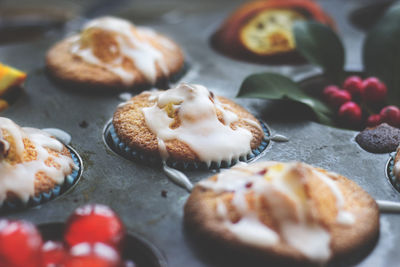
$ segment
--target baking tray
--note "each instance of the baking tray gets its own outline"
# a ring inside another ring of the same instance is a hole
[[[37,224],[63,222],[74,209],[86,203],[103,203],[113,208],[121,217],[130,233],[143,238],[158,250],[157,257],[162,257],[168,266],[178,267],[183,266],[200,267],[221,265],[211,257],[196,248],[183,229],[183,206],[188,196],[187,192],[168,180],[162,170],[124,159],[109,149],[103,142],[103,130],[119,102],[118,93],[91,93],[80,90],[70,90],[54,82],[45,74],[44,59],[47,49],[56,42],[72,32],[77,31],[87,18],[107,14],[116,15],[132,20],[137,24],[150,26],[172,38],[182,46],[185,51],[190,68],[181,81],[203,84],[215,93],[230,98],[234,98],[243,79],[251,73],[270,71],[279,72],[300,81],[319,72],[310,65],[280,66],[260,65],[233,60],[217,53],[209,46],[209,38],[223,20],[241,1],[226,0],[222,1],[205,0],[201,1],[176,0],[172,1],[104,1],[100,0],[78,1],[9,1],[0,2],[0,9],[27,6],[63,9],[70,12],[66,23],[49,26],[37,36],[20,41],[0,43],[0,61],[24,70],[29,73],[23,93],[12,106],[0,115],[13,119],[20,125],[42,128],[61,128],[72,135],[72,145],[80,154],[83,159],[85,168],[81,180],[73,190],[43,205],[5,216],[14,219],[25,219]],[[392,186],[385,175],[385,167],[390,154],[372,154],[361,149],[354,140],[356,132],[324,126],[311,121],[305,116],[293,115],[299,112],[279,103],[261,100],[234,99],[268,124],[273,133],[283,134],[291,140],[286,143],[271,143],[262,159],[286,161],[297,160],[338,172],[357,182],[376,199],[400,201],[400,195]],[[347,53],[347,68],[356,71],[361,69],[361,43],[365,33],[349,23],[350,12],[372,1],[325,0],[319,2],[336,20],[339,32],[343,37]],[[371,253],[360,261],[356,266],[398,266],[400,259],[397,246],[400,242],[400,215],[382,213],[380,235],[376,246]],[[213,171],[185,172],[194,183],[211,175]]]

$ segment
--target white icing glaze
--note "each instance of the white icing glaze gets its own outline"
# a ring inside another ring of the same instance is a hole
[[[236,236],[240,239],[245,242],[251,243],[259,246],[272,245],[279,241],[279,236],[278,234],[261,223],[255,215],[251,216],[247,216],[241,219],[238,223],[234,224],[229,221],[225,221],[225,226]]]
[[[72,159],[61,154],[57,157],[50,154],[47,149],[61,153],[64,147],[62,143],[52,137],[47,133],[38,129],[30,128],[21,128],[9,119],[0,117],[0,134],[3,130],[12,137],[13,141],[12,145],[15,146],[16,157],[22,158],[25,148],[23,141],[24,137],[30,140],[34,146],[37,153],[36,160],[12,164],[7,161],[5,157],[0,158],[0,203],[3,203],[6,198],[7,192],[11,192],[18,196],[22,201],[27,202],[34,194],[35,188],[34,183],[36,178],[35,177],[38,172],[42,172],[57,184],[63,184],[65,176],[71,173],[72,169],[76,167]],[[45,161],[52,158],[56,164],[61,168],[50,167],[45,164]]]
[[[128,101],[132,98],[132,94],[130,93],[125,92],[120,94],[119,94],[118,98],[123,101]]]
[[[286,136],[278,134],[276,134],[271,137],[270,138],[271,141],[278,142],[288,142],[289,140],[290,139],[286,137]]]
[[[206,88],[200,85],[180,84],[178,87],[164,91],[150,92],[149,97],[149,101],[156,101],[153,106],[142,109],[145,119],[146,124],[151,131],[157,136],[158,140],[167,141],[176,139],[188,145],[196,154],[200,160],[208,164],[225,160],[237,159],[250,153],[252,136],[251,132],[246,129],[238,127],[233,131],[230,124],[238,120],[238,116],[224,107]],[[170,118],[166,108],[178,115],[180,126],[174,129],[170,129],[170,125],[174,122],[174,118]],[[159,148],[163,157],[165,157],[166,148],[160,145],[159,141]],[[222,114],[224,123],[218,120],[217,113],[218,109]]]
[[[180,186],[184,188],[189,192],[191,192],[193,185],[185,174],[182,172],[173,168],[167,166],[165,162],[163,164],[163,170],[164,172],[168,177],[170,179],[175,183]]]
[[[337,221],[342,224],[350,224],[354,223],[354,219],[353,215],[343,209],[343,207],[345,203],[344,198],[340,190],[336,184],[335,181],[323,173],[313,170],[314,174],[315,174],[330,188],[331,192],[335,195],[336,199],[336,202],[338,210]]]
[[[222,219],[226,228],[242,241],[257,246],[270,246],[278,243],[281,239],[289,245],[296,249],[312,260],[318,262],[326,262],[331,256],[330,244],[331,238],[330,234],[315,218],[313,208],[309,203],[304,187],[308,175],[312,174],[326,184],[336,199],[337,215],[337,223],[347,225],[355,222],[353,214],[344,210],[345,200],[339,188],[334,180],[325,174],[307,165],[298,163],[281,163],[271,162],[261,162],[244,166],[236,166],[219,174],[216,180],[207,179],[200,182],[200,186],[211,189],[217,193],[234,192],[234,196],[231,203],[241,216],[239,222],[233,223],[229,220],[227,209],[222,201],[217,202],[217,215]],[[255,212],[248,208],[246,196],[250,192],[267,200],[271,209],[271,215],[278,223],[280,227],[280,234],[271,229],[259,220]]]
[[[324,262],[330,257],[331,253],[329,245],[331,238],[330,234],[322,227],[319,225],[309,225],[308,224],[306,228],[303,224],[299,224],[287,222],[282,228],[281,226],[283,238],[287,241],[289,245],[301,252],[306,256],[311,259],[318,262]]]
[[[83,26],[83,31],[93,28],[101,29],[105,31],[109,31],[116,34],[115,40],[117,43],[118,47],[113,46],[109,47],[110,51],[117,51],[119,47],[120,55],[112,62],[108,63],[104,62],[93,54],[92,48],[81,48],[81,37],[74,36],[69,40],[72,43],[70,52],[80,57],[87,62],[96,65],[103,67],[119,76],[126,85],[130,85],[135,79],[134,74],[130,71],[123,68],[121,64],[124,58],[128,58],[151,84],[155,84],[157,77],[157,65],[166,77],[169,73],[164,56],[159,49],[154,46],[148,39],[148,37],[158,40],[158,43],[166,49],[174,50],[176,46],[166,38],[158,35],[150,29],[142,27],[136,27],[129,21],[113,17],[102,17],[90,21]]]
[[[72,139],[71,135],[68,133],[60,129],[54,128],[44,128],[46,129],[42,129],[42,131],[46,132],[57,139],[58,140],[62,143],[66,145],[69,145]]]
[[[263,130],[260,124],[257,122],[251,119],[243,118],[243,122],[244,121],[253,126],[257,128],[262,131],[263,131]]]

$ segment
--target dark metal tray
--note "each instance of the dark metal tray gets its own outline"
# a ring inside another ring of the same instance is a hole
[[[23,93],[12,106],[0,115],[11,118],[21,125],[42,128],[50,127],[63,129],[72,135],[72,145],[82,156],[85,167],[81,180],[73,190],[41,206],[8,215],[9,218],[29,220],[37,224],[63,222],[75,208],[85,203],[105,203],[119,213],[127,227],[128,231],[144,238],[158,248],[169,266],[177,267],[184,266],[198,267],[203,266],[218,266],[212,258],[198,252],[184,232],[182,220],[183,209],[188,193],[168,180],[162,170],[126,160],[108,149],[103,140],[103,129],[120,101],[117,94],[91,93],[75,90],[69,90],[49,79],[44,67],[44,59],[47,49],[53,44],[71,32],[78,30],[86,18],[107,14],[117,15],[131,20],[138,24],[151,26],[176,40],[184,49],[191,67],[181,81],[203,84],[219,95],[234,98],[244,77],[254,72],[273,71],[288,75],[298,80],[319,72],[309,65],[287,66],[277,66],[259,65],[232,60],[215,52],[209,45],[209,38],[229,12],[238,5],[241,1],[188,1],[184,0],[162,1],[104,1],[100,0],[80,1],[17,1],[11,0],[0,3],[0,9],[10,6],[52,7],[69,11],[68,22],[63,25],[55,24],[29,39],[20,42],[0,43],[0,61],[27,71],[29,75]],[[392,186],[384,174],[389,154],[372,154],[361,149],[354,140],[356,132],[327,127],[293,115],[269,101],[234,99],[267,123],[273,132],[283,134],[291,139],[286,143],[271,143],[262,159],[287,161],[294,160],[302,161],[340,173],[354,180],[377,199],[400,201],[400,195]],[[361,70],[361,43],[364,33],[349,22],[350,12],[367,1],[325,0],[320,2],[335,19],[347,49],[347,67],[352,70]],[[380,238],[374,250],[360,262],[357,266],[398,266],[400,259],[397,246],[400,242],[400,215],[382,213]],[[192,181],[196,182],[210,175],[212,171],[186,172]],[[167,195],[162,196],[162,191],[166,191]]]

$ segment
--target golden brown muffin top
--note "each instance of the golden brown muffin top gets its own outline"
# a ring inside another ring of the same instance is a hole
[[[195,188],[185,207],[185,219],[193,224],[199,224],[209,232],[219,233],[222,239],[240,243],[257,249],[271,252],[288,257],[304,259],[315,262],[326,262],[334,256],[364,245],[371,236],[375,236],[378,230],[378,210],[375,201],[366,193],[354,183],[342,176],[302,163],[259,162],[245,166],[238,166],[200,182]]]
[[[85,62],[102,67],[116,75],[127,85],[132,84],[138,78],[136,74],[139,71],[140,77],[145,79],[151,84],[155,84],[161,73],[163,77],[168,77],[170,74],[169,54],[175,54],[175,56],[181,57],[181,53],[177,45],[167,38],[155,32],[148,28],[140,27],[136,27],[129,21],[114,17],[102,17],[90,21],[84,25],[81,33],[77,36],[70,38],[71,44],[70,52],[74,55],[79,57]]]
[[[130,146],[147,152],[160,153],[163,158],[171,157],[178,160],[210,162],[220,162],[224,160],[238,159],[247,155],[261,143],[264,133],[258,121],[242,107],[223,97],[217,97],[203,86],[190,84],[181,84],[175,88],[164,91],[145,92],[133,98],[119,107],[114,115],[113,123],[119,137]]]

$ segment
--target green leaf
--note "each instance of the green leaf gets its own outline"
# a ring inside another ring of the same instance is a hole
[[[342,82],[345,59],[345,54],[343,45],[337,34],[329,27],[323,24],[312,21],[299,21],[294,24],[294,32],[297,51],[311,63],[320,66],[324,71],[325,75],[327,75],[329,79],[338,84]]]
[[[243,82],[238,93],[237,97],[269,99],[287,99],[303,103],[312,109],[321,123],[329,125],[334,125],[334,124],[331,118],[333,115],[331,109],[318,99],[310,96],[301,90],[297,83],[294,82],[290,79],[282,75],[273,73],[262,73],[260,74],[254,74],[247,77]]]
[[[368,34],[365,41],[363,49],[363,61],[367,75],[372,76],[376,76],[384,82],[385,82],[388,88],[388,103],[400,106],[400,4],[396,4],[385,13],[385,14],[371,30]]]

